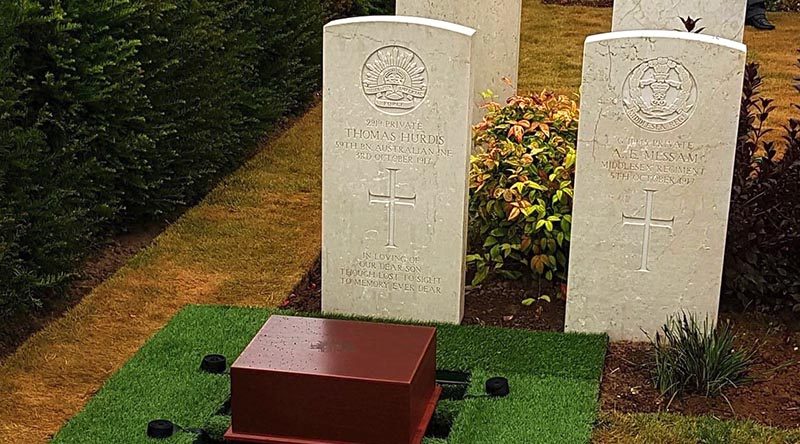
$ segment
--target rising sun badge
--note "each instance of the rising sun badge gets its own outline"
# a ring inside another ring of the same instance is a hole
[[[401,115],[409,113],[421,105],[427,94],[428,79],[426,67],[418,55],[406,48],[399,46],[387,46],[376,51],[367,58],[362,70],[362,87],[366,98],[375,108],[384,113],[394,115]]]

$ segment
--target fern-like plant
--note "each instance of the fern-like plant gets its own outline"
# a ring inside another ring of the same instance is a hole
[[[654,348],[654,383],[662,395],[671,397],[670,403],[677,395],[694,393],[709,396],[723,395],[723,389],[734,387],[749,381],[748,370],[755,358],[755,349],[736,349],[734,342],[735,336],[728,322],[716,326],[707,318],[701,322],[695,315],[683,313],[669,318],[662,328],[651,341]]]

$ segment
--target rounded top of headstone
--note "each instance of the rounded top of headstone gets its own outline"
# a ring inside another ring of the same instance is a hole
[[[720,37],[702,34],[692,33],[681,31],[657,30],[629,30],[591,35],[586,38],[586,44],[603,41],[636,38],[674,39],[703,42],[726,47],[743,52],[747,52],[747,46],[742,43]]]
[[[357,17],[341,19],[332,21],[325,25],[325,29],[342,26],[357,24],[380,23],[401,23],[419,25],[437,28],[469,36],[474,35],[477,31],[473,28],[444,21],[421,17],[401,16],[364,16],[362,17]]]

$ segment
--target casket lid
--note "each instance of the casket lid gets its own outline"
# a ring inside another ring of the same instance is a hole
[[[359,379],[406,384],[410,383],[430,343],[435,340],[435,328],[427,327],[273,315],[266,323],[233,365],[233,369],[246,369]]]

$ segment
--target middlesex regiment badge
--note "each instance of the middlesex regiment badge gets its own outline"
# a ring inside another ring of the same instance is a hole
[[[664,57],[660,57],[640,63],[628,76],[623,87],[623,102],[626,113],[633,123],[645,130],[658,133],[673,130],[684,124],[693,114],[698,94],[696,81],[690,72],[678,61]]]
[[[386,46],[376,51],[369,56],[362,69],[362,88],[367,99],[375,108],[384,113],[392,115],[401,115],[406,114],[416,109],[426,97],[428,81],[426,67],[420,58],[412,51],[406,48],[398,46]]]

